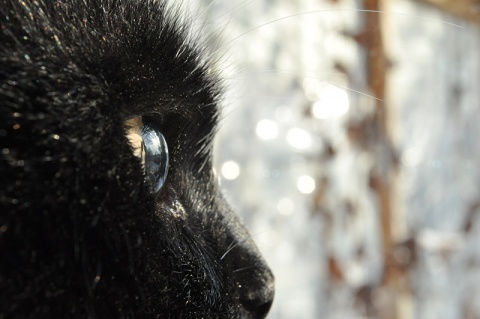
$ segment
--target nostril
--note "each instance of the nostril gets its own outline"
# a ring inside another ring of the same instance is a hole
[[[261,319],[265,318],[269,311],[273,302],[274,295],[274,291],[273,284],[272,284],[260,289],[259,289],[252,293],[248,293],[240,297],[240,301],[244,308],[251,314],[253,319]]]
[[[268,313],[270,310],[271,306],[273,302],[273,300],[270,300],[270,301],[259,306],[257,309],[258,314],[260,318],[265,318]]]
[[[252,314],[254,319],[261,319],[265,318],[269,311],[271,307],[273,300],[270,300],[266,302],[262,302],[259,300],[241,300],[242,305],[243,305],[248,312]]]

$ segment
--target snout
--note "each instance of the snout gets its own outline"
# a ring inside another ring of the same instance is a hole
[[[255,244],[248,233],[241,226],[241,229],[237,229],[235,239],[237,243],[226,256],[225,261],[232,266],[231,278],[236,297],[242,307],[248,315],[248,318],[257,319],[261,319],[266,317],[271,307],[274,297],[274,276],[271,270],[266,263]]]
[[[270,269],[261,267],[261,268],[251,269],[254,271],[246,271],[239,280],[239,300],[242,305],[251,315],[255,319],[261,319],[266,317],[272,305],[274,297],[274,277]]]

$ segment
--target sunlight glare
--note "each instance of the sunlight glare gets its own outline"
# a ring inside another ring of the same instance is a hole
[[[277,209],[281,215],[286,215],[284,216],[291,215],[294,211],[294,204],[293,200],[287,197],[283,197],[285,198],[280,199],[277,204]]]
[[[233,180],[237,178],[240,174],[240,168],[239,164],[234,161],[227,161],[222,165],[221,172],[224,178],[228,180]]]
[[[279,130],[278,124],[275,122],[271,120],[267,119],[263,119],[258,122],[256,128],[256,133],[259,138],[263,140],[270,140],[274,139],[278,136]]]
[[[293,128],[288,131],[287,136],[287,140],[290,145],[296,148],[301,150],[306,149],[310,147],[312,143],[312,138],[310,134],[310,133],[305,130],[298,128]]]
[[[312,106],[312,111],[314,116],[319,119],[323,119],[336,118],[341,116],[348,112],[350,105],[349,97],[347,92],[343,89],[333,85],[329,84],[323,84],[318,94],[319,98]]]
[[[314,178],[308,175],[303,175],[298,178],[297,183],[297,187],[300,192],[304,194],[310,194],[314,191],[316,187]]]

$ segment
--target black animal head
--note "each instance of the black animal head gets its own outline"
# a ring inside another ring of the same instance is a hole
[[[58,1],[36,0],[0,0],[0,318],[264,318],[273,299],[273,277],[245,230],[220,194],[211,165],[211,143],[215,129],[220,90],[209,64],[202,59],[202,51],[198,45],[185,39],[188,28],[159,0],[74,0]],[[131,121],[147,125],[165,137],[169,150],[168,177],[158,193],[150,179],[146,178],[143,165],[127,136]]]

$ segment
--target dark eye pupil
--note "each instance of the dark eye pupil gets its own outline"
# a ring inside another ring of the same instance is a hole
[[[144,125],[141,134],[143,140],[142,145],[142,156],[144,159],[144,168],[147,179],[151,186],[154,193],[158,193],[165,183],[167,177],[168,171],[169,157],[167,144],[165,138],[159,131],[144,123]]]

